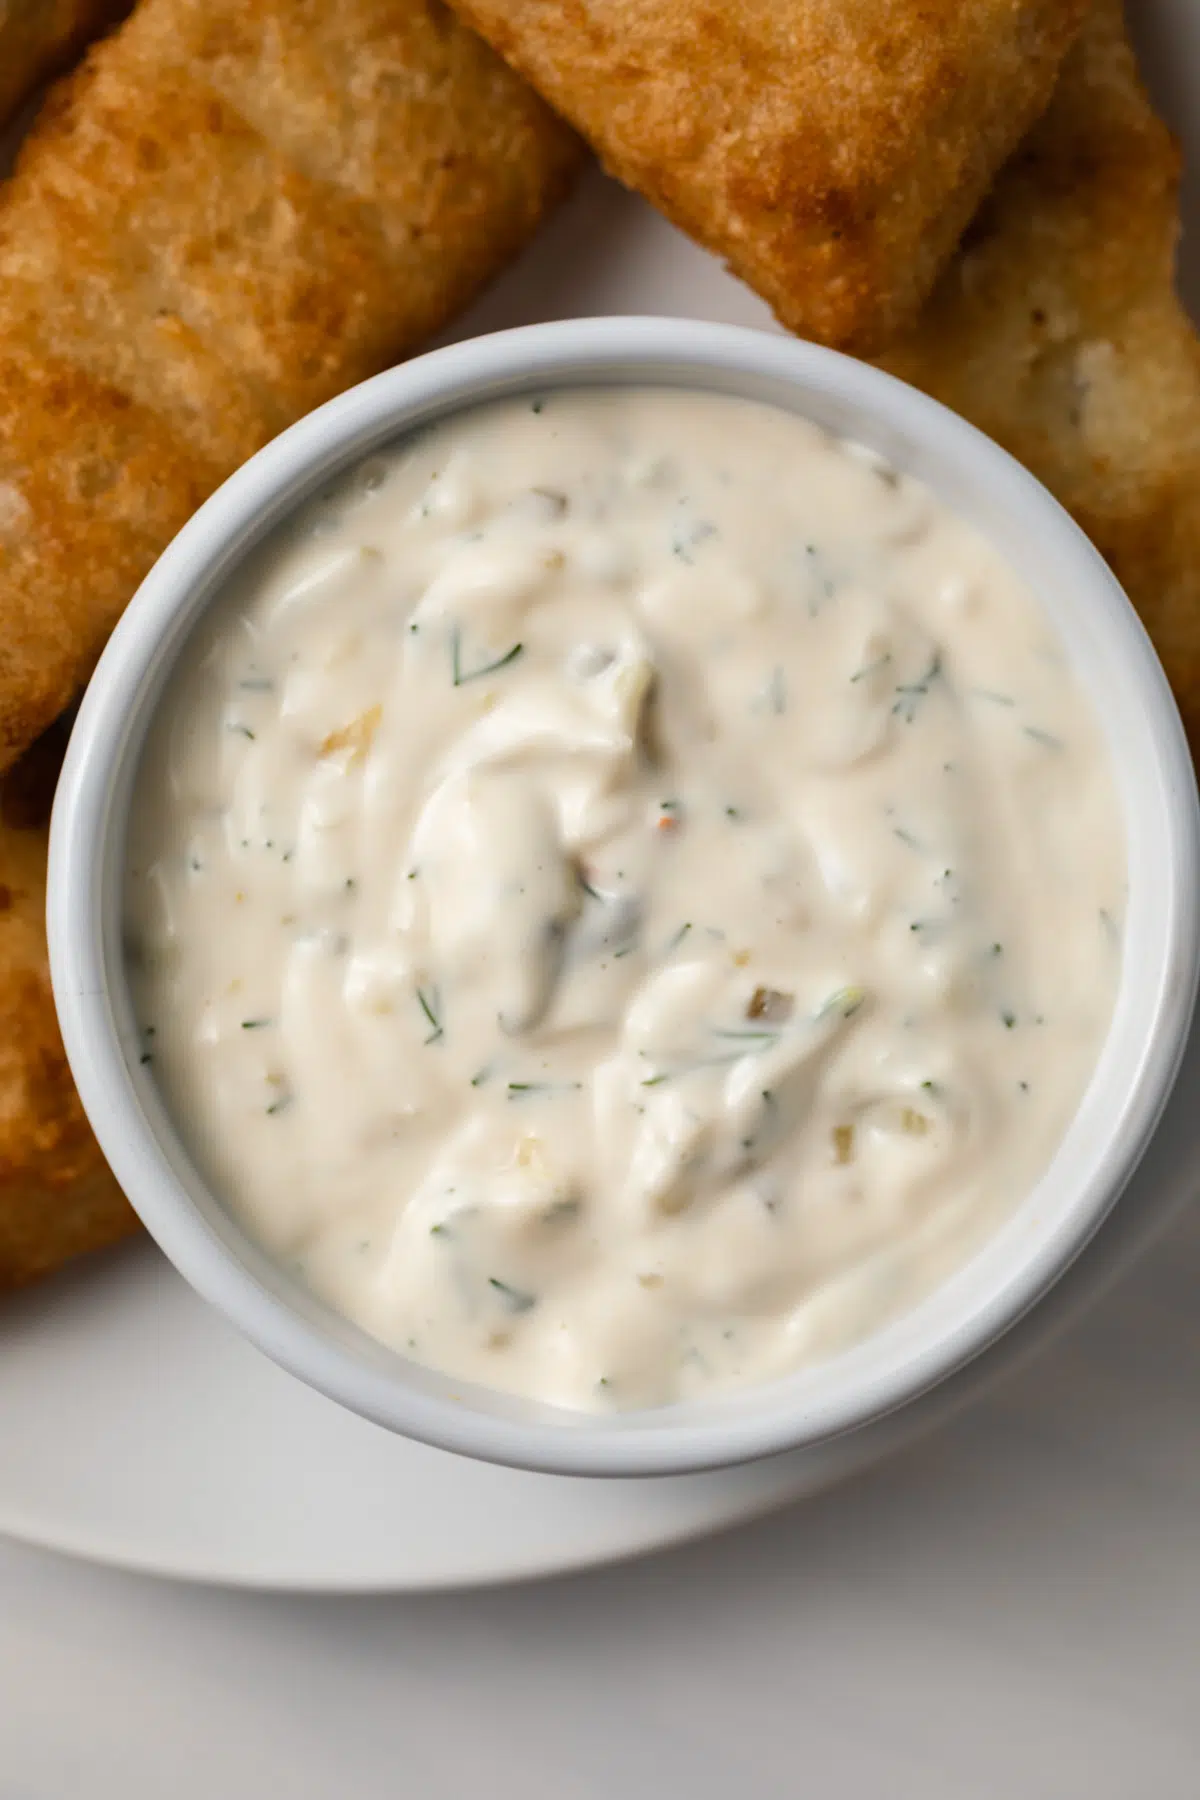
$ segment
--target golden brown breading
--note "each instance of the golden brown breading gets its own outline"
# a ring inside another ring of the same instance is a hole
[[[1179,159],[1169,133],[1150,107],[1126,38],[1118,0],[1101,0],[1065,68],[1049,110],[1000,179],[914,332],[883,359],[886,367],[931,392],[1004,444],[1053,490],[1108,558],[1146,622],[1179,700],[1195,751],[1200,752],[1200,344],[1173,291]]]
[[[83,45],[129,8],[120,0],[0,0],[0,125],[4,124],[33,89],[53,72],[64,66]]]
[[[59,1034],[49,981],[44,923],[48,821],[51,797],[65,736],[55,732],[42,739],[0,782],[0,1291],[37,1279],[74,1255],[112,1243],[136,1229],[136,1219],[103,1160],[74,1089]]]
[[[122,607],[158,553],[204,497],[271,435],[332,394],[394,361],[436,328],[522,246],[568,183],[582,153],[576,138],[480,41],[431,0],[145,0],[132,18],[51,95],[0,198],[0,769],[56,717],[84,681]]]
[[[1061,61],[1084,15],[1086,0],[738,0],[485,0],[451,0],[457,10],[589,138],[607,167],[728,264],[772,305],[782,323],[799,334],[862,351],[878,347],[915,315],[1000,165],[1047,103]]]

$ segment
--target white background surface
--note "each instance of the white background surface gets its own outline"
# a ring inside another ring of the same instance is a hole
[[[0,1543],[0,1800],[142,1800],[142,1796],[377,1796],[656,1800],[671,1795],[923,1800],[1192,1800],[1200,1794],[1200,1216],[1193,1212],[1070,1334],[954,1424],[871,1475],[730,1536],[612,1571],[491,1593],[370,1600],[290,1600],[172,1587]],[[562,312],[585,281],[590,309],[642,308],[760,319],[759,307],[631,203],[595,185],[487,305],[488,324]],[[1200,122],[1200,9],[1195,0],[1142,0],[1143,34],[1173,47],[1156,61],[1161,94],[1179,123]]]
[[[720,1539],[605,1572],[475,1594],[359,1600],[282,1599],[167,1586],[0,1544],[0,1793],[4,1800],[239,1800],[243,1797],[436,1800],[725,1800],[1193,1800],[1200,1791],[1200,1307],[1200,1215],[1192,1213],[1068,1336],[954,1425],[865,1478]]]

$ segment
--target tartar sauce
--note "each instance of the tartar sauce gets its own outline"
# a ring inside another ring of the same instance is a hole
[[[612,389],[548,393],[463,413],[377,457],[303,511],[214,608],[167,692],[141,767],[129,845],[126,931],[142,1052],[198,1165],[257,1241],[369,1333],[439,1370],[580,1410],[652,1405],[778,1374],[861,1339],[959,1265],[1044,1173],[1082,1095],[1108,1028],[1119,971],[1125,880],[1124,832],[1102,735],[1043,611],[994,550],[915,481],[788,413],[714,394]]]

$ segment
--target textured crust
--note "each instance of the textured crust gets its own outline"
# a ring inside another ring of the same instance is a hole
[[[84,44],[129,8],[122,0],[0,0],[0,127],[5,123],[34,88],[78,52]]]
[[[1000,441],[1049,486],[1103,551],[1140,612],[1174,686],[1195,752],[1200,752],[1200,343],[1173,290],[1179,159],[1173,140],[1148,103],[1125,32],[1118,0],[1099,0],[1043,119],[1002,176],[916,329],[885,358],[885,366],[935,395]]]
[[[0,197],[0,769],[47,727],[80,688],[124,604],[161,549],[209,491],[282,427],[341,389],[393,362],[443,323],[523,245],[567,186],[582,154],[577,138],[476,37],[430,0],[145,0],[131,18],[51,94]]]
[[[1084,15],[1086,0],[740,0],[736,7],[725,0],[452,0],[457,9],[591,141],[607,167],[728,264],[772,305],[783,324],[800,334],[861,351],[879,347],[915,315],[997,170],[1048,101],[1058,67]]]
[[[48,813],[61,747],[56,734],[38,744],[0,783],[0,1291],[42,1276],[72,1256],[113,1243],[136,1229],[136,1219],[108,1169],[89,1128],[71,1080],[57,1026],[49,981],[44,924]]]

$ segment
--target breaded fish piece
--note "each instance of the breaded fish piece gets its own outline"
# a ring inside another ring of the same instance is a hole
[[[1180,156],[1142,87],[1117,0],[1099,0],[1068,62],[1049,110],[1003,174],[914,331],[885,356],[882,365],[935,395],[1005,445],[1055,493],[1101,549],[1133,599],[1165,664],[1196,752],[1200,754],[1200,343],[1173,290]]]
[[[0,1291],[42,1277],[70,1257],[114,1242],[136,1229],[137,1220],[104,1161],[74,1089],[58,1029],[50,986],[44,920],[49,811],[66,734],[57,730],[42,740],[0,781]]]
[[[129,8],[119,0],[0,0],[0,127],[39,83],[63,66],[92,38]]]
[[[143,0],[134,15],[51,94],[0,197],[0,769],[50,724],[79,690],[129,596],[172,535],[215,487],[276,432],[338,391],[392,363],[435,330],[521,247],[568,185],[583,153],[576,137],[487,47],[433,0]]]
[[[451,0],[455,7],[588,138],[611,173],[642,194],[764,297],[786,328],[859,353],[878,348],[914,317],[999,167],[1047,103],[1061,62],[1084,16],[1087,0],[737,0]]]

